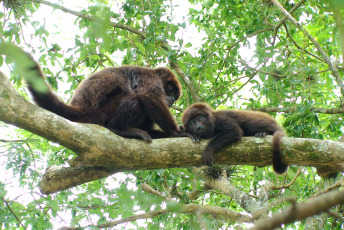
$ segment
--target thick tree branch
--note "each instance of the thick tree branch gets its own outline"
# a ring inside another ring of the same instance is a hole
[[[301,24],[294,19],[283,7],[277,0],[271,0],[276,6],[288,19],[290,21],[305,34],[305,35],[315,46],[331,70],[333,75],[334,75],[339,88],[340,88],[341,94],[343,98],[344,96],[344,85],[342,80],[339,74],[338,70],[333,64],[325,52],[317,41],[311,35],[307,30],[303,28]]]
[[[83,183],[110,175],[116,172],[125,171],[179,167],[198,166],[202,165],[201,154],[207,143],[206,139],[199,144],[194,144],[187,138],[156,139],[150,144],[137,140],[125,139],[114,134],[105,128],[97,125],[74,123],[39,107],[27,101],[18,94],[4,75],[0,73],[0,104],[5,105],[0,107],[0,120],[32,132],[54,142],[58,143],[74,151],[77,157],[69,162],[72,167],[48,169],[40,185],[42,192],[51,193],[69,188]],[[344,143],[323,140],[292,138],[285,137],[282,146],[285,161],[290,164],[308,166],[323,166],[344,163]],[[223,164],[232,165],[245,165],[266,166],[271,165],[271,137],[263,138],[250,137],[215,154],[215,159]],[[336,171],[343,171],[340,167]],[[74,177],[79,174],[84,176]]]
[[[261,209],[261,204],[254,199],[246,193],[232,185],[225,174],[225,171],[223,171],[221,176],[217,179],[206,179],[206,186],[212,189],[218,190],[235,200],[235,202],[247,212],[252,214],[253,213],[260,209]]]

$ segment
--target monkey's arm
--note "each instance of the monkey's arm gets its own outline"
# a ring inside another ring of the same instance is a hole
[[[226,121],[217,121],[215,125],[215,126],[217,130],[214,137],[210,140],[207,146],[203,152],[202,158],[203,162],[209,166],[211,166],[215,161],[213,157],[213,153],[218,151],[224,147],[231,144],[241,140],[241,139],[243,135],[243,131],[242,130],[235,120],[227,117]]]
[[[147,93],[139,96],[140,100],[142,103],[144,107],[144,109],[146,113],[152,121],[158,125],[164,131],[168,134],[168,137],[172,137],[178,135],[179,129],[179,128],[176,121],[173,117],[170,111],[166,101],[163,97],[165,97],[163,93],[159,95],[159,94],[155,92],[150,92],[152,93]]]

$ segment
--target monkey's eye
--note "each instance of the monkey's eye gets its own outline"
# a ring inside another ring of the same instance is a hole
[[[197,117],[196,117],[190,121],[190,126],[194,126],[192,127],[198,126],[204,123],[205,121],[205,117],[203,116],[199,116]]]
[[[190,126],[195,126],[197,122],[197,119],[198,118],[194,119],[189,122]]]
[[[197,122],[204,122],[205,121],[205,117],[203,116],[199,116],[195,119],[197,119]]]

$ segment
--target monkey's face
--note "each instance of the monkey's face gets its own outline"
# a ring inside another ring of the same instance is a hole
[[[174,75],[170,69],[164,67],[154,69],[154,70],[158,75],[162,82],[164,89],[167,103],[170,108],[176,100],[178,100],[181,94],[182,88],[180,83],[176,76]]]
[[[189,132],[195,134],[201,137],[202,138],[209,138],[213,136],[214,134],[214,127],[213,123],[209,117],[204,115],[199,115],[195,117],[187,122],[186,127],[185,125],[187,132]]]
[[[170,82],[163,88],[165,88],[166,98],[167,102],[169,107],[171,107],[178,98],[179,98],[180,94],[179,88],[174,84],[172,83],[174,82]]]

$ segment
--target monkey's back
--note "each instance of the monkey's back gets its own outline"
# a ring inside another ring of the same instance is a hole
[[[254,111],[244,110],[219,110],[221,111],[217,111],[218,115],[222,116],[226,116],[235,120],[244,132],[244,136],[253,136],[258,132],[264,132],[271,135],[277,131],[283,131],[283,130],[278,124],[273,117],[266,113]]]
[[[83,80],[77,88],[71,100],[70,104],[76,106],[81,106],[84,108],[85,116],[83,122],[87,122],[105,125],[108,120],[115,116],[119,109],[121,109],[121,118],[125,123],[125,119],[130,119],[130,114],[142,114],[139,98],[136,95],[145,94],[150,90],[162,93],[163,91],[161,81],[153,70],[145,67],[127,66],[122,66],[120,67],[109,67],[92,74],[87,78]],[[123,117],[123,110],[128,113],[128,117]],[[137,84],[132,81],[137,81],[138,88],[133,88],[133,84]],[[146,118],[142,117],[136,122],[140,123]],[[137,124],[132,125],[137,127]]]

